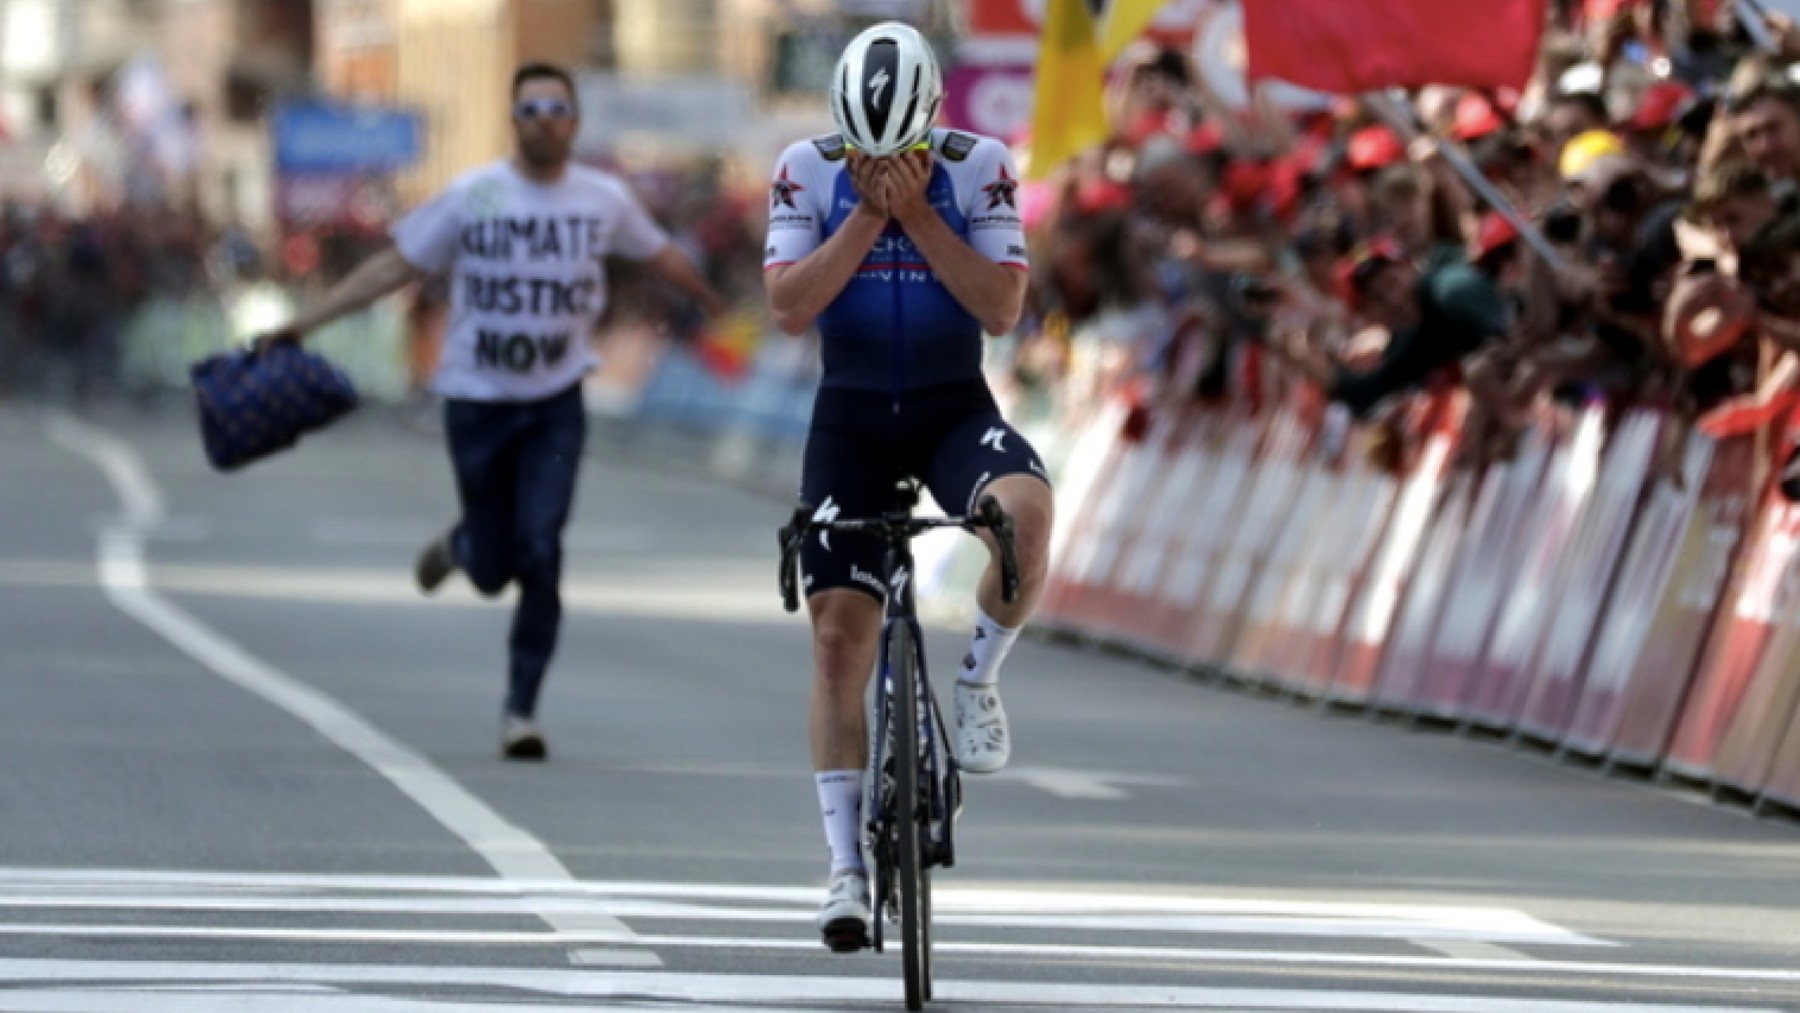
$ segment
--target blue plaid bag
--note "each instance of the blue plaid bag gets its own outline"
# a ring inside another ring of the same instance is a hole
[[[304,433],[327,426],[357,406],[358,395],[347,375],[323,358],[289,343],[279,343],[256,355],[246,349],[220,353],[192,365],[191,374],[199,410],[199,423],[205,451],[212,466],[221,471],[234,470],[295,444]]]

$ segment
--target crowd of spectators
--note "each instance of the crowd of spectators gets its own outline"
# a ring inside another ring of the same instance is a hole
[[[1036,248],[1032,308],[1009,367],[1018,385],[1070,403],[1135,382],[1161,398],[1255,403],[1302,381],[1372,425],[1394,424],[1416,394],[1463,387],[1470,395],[1469,445],[1503,452],[1542,403],[1652,404],[1720,435],[1772,420],[1789,401],[1800,337],[1800,91],[1789,65],[1800,59],[1800,33],[1781,17],[1762,18],[1759,47],[1729,3],[1716,0],[1591,0],[1556,5],[1534,81],[1520,93],[1428,87],[1399,102],[1341,99],[1281,107],[1261,99],[1236,109],[1224,103],[1183,53],[1148,49],[1130,54],[1108,95],[1113,137],[1022,193]],[[1661,460],[1666,475],[1686,432],[1673,426]],[[1518,210],[1510,221],[1482,191]],[[1521,236],[1520,221],[1543,237]]]

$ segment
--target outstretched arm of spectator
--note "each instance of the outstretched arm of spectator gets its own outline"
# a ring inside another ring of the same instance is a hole
[[[331,289],[316,303],[304,310],[285,326],[265,336],[264,341],[300,341],[313,331],[365,307],[421,277],[422,273],[404,258],[397,249],[390,248],[371,257]]]
[[[1466,242],[1462,224],[1474,208],[1473,195],[1442,153],[1439,140],[1419,136],[1410,145],[1412,156],[1426,176],[1431,213],[1432,234],[1435,242],[1460,245]]]
[[[1773,422],[1800,397],[1795,387],[1800,386],[1800,359],[1791,352],[1785,354],[1753,393],[1729,399],[1700,418],[1699,428],[1709,435],[1720,439],[1749,433]]]
[[[715,317],[723,314],[728,308],[724,299],[711,287],[684,253],[673,243],[668,243],[656,254],[645,262],[656,273],[696,301],[708,317]]]

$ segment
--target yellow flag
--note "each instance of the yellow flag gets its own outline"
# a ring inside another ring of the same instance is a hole
[[[1102,25],[1100,46],[1103,59],[1107,64],[1115,59],[1144,32],[1167,0],[1109,0],[1106,6]]]
[[[1031,152],[1027,178],[1035,180],[1046,178],[1074,155],[1107,139],[1108,131],[1103,97],[1105,65],[1086,0],[1049,0],[1038,59],[1031,133]]]

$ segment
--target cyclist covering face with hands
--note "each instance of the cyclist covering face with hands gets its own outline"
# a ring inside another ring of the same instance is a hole
[[[1031,447],[1000,415],[981,371],[984,334],[1010,333],[1023,309],[1028,263],[1017,198],[1018,172],[1005,146],[992,138],[933,128],[943,89],[935,58],[923,37],[906,25],[887,22],[852,40],[834,72],[830,104],[840,133],[798,142],[785,150],[772,179],[764,280],[777,323],[794,335],[819,327],[824,370],[804,460],[802,500],[817,507],[816,519],[878,516],[892,507],[897,480],[916,476],[950,512],[972,512],[982,496],[993,495],[1015,522],[1022,592],[1014,603],[1002,602],[997,561],[980,581],[978,623],[957,681],[955,750],[961,768],[978,774],[1000,770],[1010,757],[1009,734],[997,690],[998,668],[1042,592],[1053,505],[1043,466]],[[882,543],[872,536],[812,535],[802,549],[802,575],[815,637],[810,736],[831,863],[830,886],[818,925],[833,950],[859,950],[868,941],[868,882],[860,840],[868,739],[864,697],[876,659],[883,614]]]

